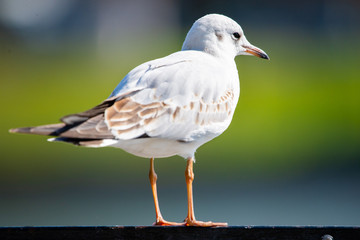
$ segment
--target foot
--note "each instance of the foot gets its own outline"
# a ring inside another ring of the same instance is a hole
[[[227,223],[223,223],[211,222],[212,221],[206,222],[194,220],[185,219],[184,224],[185,222],[185,226],[189,226],[204,227],[227,227],[228,225]]]
[[[170,222],[165,220],[161,218],[162,219],[157,219],[156,222],[153,223],[154,226],[185,226],[185,223]]]

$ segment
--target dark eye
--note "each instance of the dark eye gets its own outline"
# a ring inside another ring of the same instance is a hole
[[[234,32],[233,35],[233,36],[235,39],[239,39],[240,38],[240,34],[238,32]]]

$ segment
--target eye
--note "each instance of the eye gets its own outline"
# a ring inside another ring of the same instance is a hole
[[[238,40],[240,38],[240,34],[237,32],[235,32],[232,34],[235,39]]]

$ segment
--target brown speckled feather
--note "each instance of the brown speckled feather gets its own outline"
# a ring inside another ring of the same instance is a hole
[[[183,106],[177,106],[170,104],[166,104],[163,102],[153,102],[149,104],[140,104],[136,102],[129,96],[117,101],[111,106],[105,110],[105,121],[107,125],[111,130],[113,135],[120,139],[133,139],[146,134],[151,137],[159,137],[172,138],[171,133],[179,131],[179,126],[184,130],[182,135],[177,134],[179,140],[183,140],[187,138],[186,127],[196,126],[204,126],[216,123],[221,123],[232,114],[232,107],[234,100],[234,95],[232,90],[227,90],[217,101],[210,103],[205,103],[200,99],[192,101]],[[162,135],[166,132],[166,136]]]

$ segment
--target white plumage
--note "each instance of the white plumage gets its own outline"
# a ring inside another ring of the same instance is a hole
[[[117,147],[141,157],[166,157],[174,155],[179,155],[185,158],[194,158],[194,153],[198,147],[224,132],[231,122],[240,93],[240,87],[236,65],[234,59],[238,55],[254,55],[268,60],[268,56],[262,50],[255,47],[248,42],[240,26],[233,20],[225,16],[217,14],[209,14],[196,21],[188,33],[181,50],[165,57],[147,62],[140,65],[128,73],[104,102],[94,108],[82,113],[66,116],[61,119],[63,124],[48,125],[31,128],[14,129],[13,132],[31,133],[57,136],[53,141],[62,141],[89,147],[101,147],[108,146]]]
[[[229,126],[239,95],[239,84],[237,70],[235,65],[230,65],[209,54],[198,51],[180,51],[169,56],[142,64],[130,72],[109,97],[118,97],[128,100],[125,107],[131,105],[128,111],[128,116],[124,118],[124,106],[116,111],[114,106],[105,111],[105,121],[116,139],[124,140],[134,139],[127,145],[123,140],[112,145],[143,157],[165,157],[177,154],[186,158],[193,156],[197,147],[222,133]],[[146,133],[150,139],[136,138]]]
[[[236,65],[234,59],[238,55],[254,55],[262,58],[269,59],[265,52],[255,47],[248,42],[240,26],[230,18],[217,14],[209,14],[197,20],[193,25],[186,37],[181,51],[177,52],[165,57],[144,63],[130,71],[105,101],[91,109],[81,113],[68,115],[61,119],[62,123],[35,127],[11,129],[11,132],[27,133],[57,136],[49,141],[62,141],[88,147],[103,147],[108,146],[117,147],[138,156],[151,158],[150,173],[150,181],[153,193],[156,213],[156,225],[218,226],[226,226],[225,223],[202,222],[196,220],[193,209],[192,190],[194,154],[197,148],[224,132],[228,127],[232,119],[240,93],[240,87]],[[184,222],[179,224],[165,221],[161,215],[157,198],[156,183],[157,178],[154,169],[154,157],[166,157],[176,155],[187,158],[186,176],[188,199],[188,215]]]

